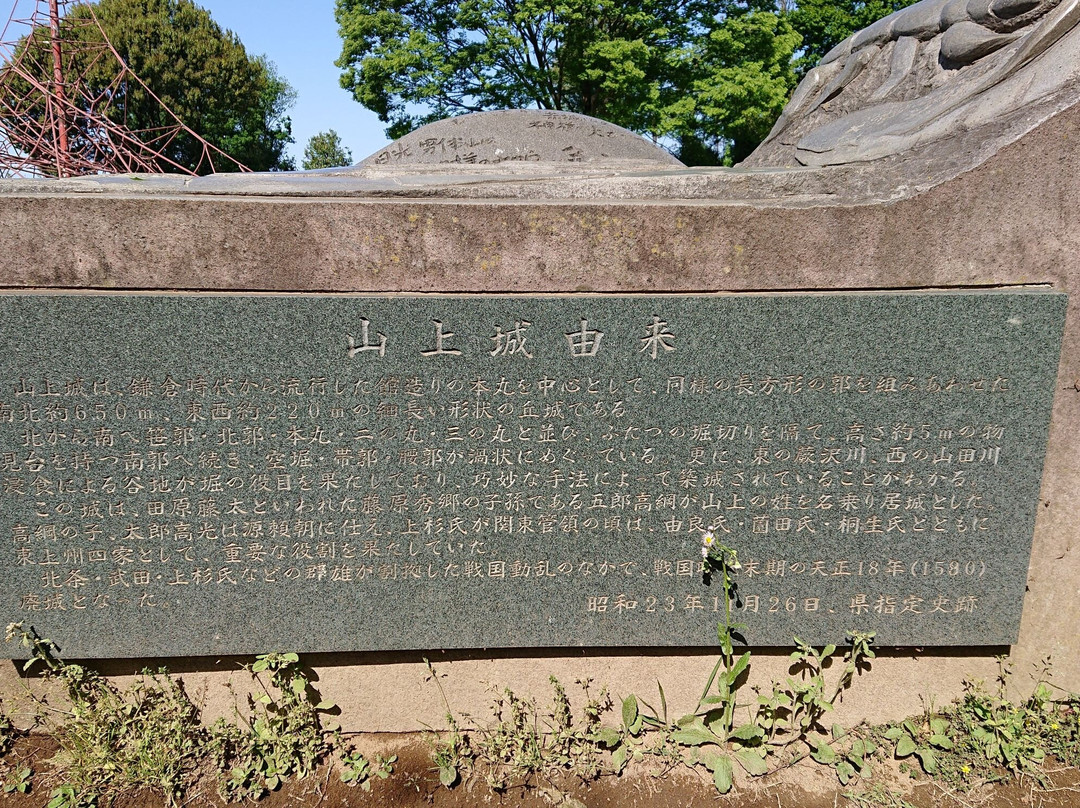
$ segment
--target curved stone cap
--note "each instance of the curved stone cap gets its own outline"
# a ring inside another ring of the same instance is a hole
[[[665,150],[634,132],[596,118],[569,112],[533,110],[502,110],[473,113],[445,119],[419,128],[365,159],[357,165],[364,168],[382,166],[391,167],[438,164],[475,165],[490,165],[506,163],[536,163],[587,164],[632,162],[676,166],[683,165]]]

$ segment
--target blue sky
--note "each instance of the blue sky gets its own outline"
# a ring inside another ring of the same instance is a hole
[[[330,129],[337,130],[345,146],[351,149],[354,162],[358,162],[387,144],[382,125],[375,115],[356,102],[339,84],[340,70],[333,64],[340,54],[341,44],[334,18],[334,0],[195,0],[207,9],[218,23],[236,33],[251,54],[265,54],[297,92],[296,104],[290,112],[295,140],[291,150],[299,167],[305,144],[313,134]]]

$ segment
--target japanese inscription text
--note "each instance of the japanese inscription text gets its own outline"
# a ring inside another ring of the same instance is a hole
[[[1023,292],[618,296],[1,295],[4,350],[0,375],[1,596],[9,618],[32,624],[72,656],[137,656],[265,651],[577,645],[706,645],[724,606],[701,572],[700,533],[709,526],[740,554],[738,618],[755,644],[838,641],[848,629],[874,630],[883,644],[1006,644],[1017,635],[1064,313],[1063,294]]]

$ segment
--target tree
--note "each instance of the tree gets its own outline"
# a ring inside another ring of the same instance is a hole
[[[188,0],[100,0],[95,5],[75,5],[64,22],[65,34],[78,42],[78,47],[66,47],[64,72],[81,77],[91,94],[101,97],[100,113],[151,140],[155,129],[166,129],[174,123],[161,106],[166,105],[192,130],[252,170],[292,169],[294,164],[284,151],[292,141],[290,120],[286,114],[296,95],[267,59],[250,56],[232,31],[223,31],[207,11]],[[209,166],[201,163],[201,145],[184,132],[165,147],[169,158],[194,171],[209,172]],[[120,70],[115,58],[102,47],[101,30],[134,73],[150,88],[150,93],[133,81],[111,87]],[[47,29],[37,29],[20,47],[47,48],[51,42]],[[93,14],[102,28],[87,23]],[[34,64],[49,65],[47,59],[34,59]],[[162,171],[172,168],[163,160]]]
[[[309,170],[345,166],[352,163],[352,155],[350,150],[342,145],[339,135],[335,130],[331,129],[325,132],[320,132],[312,136],[305,147],[302,163],[303,170]]]
[[[588,114],[655,136],[667,134],[685,116],[680,97],[691,81],[691,46],[714,25],[708,0],[628,0],[619,4],[606,0],[450,0],[337,0],[336,16],[343,41],[341,85],[388,124],[387,136],[397,138],[419,125],[451,115],[486,109],[535,107]]]
[[[731,162],[749,154],[767,134],[798,80],[797,68],[850,25],[865,26],[864,17],[883,14],[911,0],[837,0],[848,10],[836,20],[828,16],[829,0],[806,0],[818,4],[799,17],[778,0],[609,0],[336,0],[336,16],[343,41],[341,85],[388,125],[387,136],[397,138],[420,125],[449,116],[487,109],[535,107],[589,114],[672,144],[684,162],[695,164]],[[804,30],[812,36],[801,51]]]
[[[708,147],[698,162],[708,162],[709,151],[730,163],[738,162],[748,156],[767,135],[782,111],[797,82],[793,59],[802,39],[787,14],[774,10],[769,4],[739,5],[728,3],[723,13],[723,21],[711,30],[699,56],[702,66],[692,86],[695,102],[694,129],[679,132],[682,139],[680,153],[691,154],[691,142],[697,140],[694,148]]]

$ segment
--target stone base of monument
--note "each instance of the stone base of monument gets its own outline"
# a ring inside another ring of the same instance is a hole
[[[483,715],[490,683],[546,698],[549,680],[593,679],[619,693],[653,694],[660,679],[674,712],[693,707],[714,660],[723,595],[702,571],[701,540],[706,527],[740,553],[738,618],[755,653],[753,682],[786,676],[791,638],[841,643],[849,629],[877,632],[879,656],[844,698],[840,722],[897,718],[958,695],[965,677],[993,678],[996,654],[1012,653],[1018,672],[1050,654],[1061,686],[1080,689],[1076,544],[1080,537],[1080,316],[1073,301],[1080,278],[1080,184],[1074,171],[1078,109],[1067,105],[1009,144],[980,152],[970,165],[920,152],[906,166],[702,171],[604,153],[594,162],[360,168],[312,175],[195,180],[111,178],[0,183],[5,238],[0,423],[7,620],[20,621],[117,679],[162,663],[208,693],[210,714],[230,709],[225,683],[254,652],[304,652],[348,731],[413,731],[438,724],[445,710],[422,659],[434,662],[454,709]],[[15,664],[2,675],[7,691],[19,685]]]

